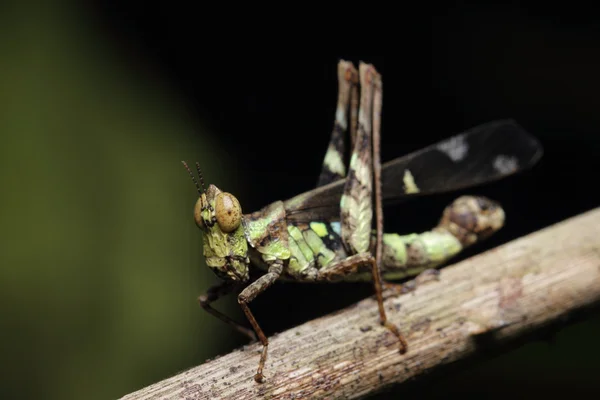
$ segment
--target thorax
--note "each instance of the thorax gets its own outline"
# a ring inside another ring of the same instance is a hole
[[[256,212],[244,215],[243,221],[245,234],[250,248],[250,259],[255,266],[265,269],[269,262],[279,259],[284,263],[284,273],[293,278],[301,278],[309,280],[318,270],[348,256],[340,238],[340,222],[332,222],[314,221],[306,223],[297,221],[291,222],[287,221],[283,202],[277,201]]]

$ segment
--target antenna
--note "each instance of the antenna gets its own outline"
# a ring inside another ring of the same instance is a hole
[[[182,163],[189,174],[192,180],[196,187],[199,194],[201,195],[205,192],[203,179],[201,173],[200,174],[200,180],[202,184],[202,188],[201,188],[193,174],[191,170],[185,161],[182,161]],[[198,170],[199,171],[200,171],[199,167],[199,163],[196,163]]]
[[[203,175],[200,167],[199,162],[196,162],[196,165],[200,182],[203,192],[205,192],[206,191],[204,182],[203,177]]]

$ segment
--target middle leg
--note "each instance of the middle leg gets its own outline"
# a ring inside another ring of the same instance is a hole
[[[256,382],[261,383],[264,381],[263,369],[266,361],[268,348],[268,340],[262,329],[259,325],[249,307],[248,304],[269,287],[279,278],[282,272],[282,266],[281,262],[275,262],[268,268],[268,273],[262,276],[242,291],[238,297],[238,302],[257,335],[263,347],[257,371],[254,378]]]

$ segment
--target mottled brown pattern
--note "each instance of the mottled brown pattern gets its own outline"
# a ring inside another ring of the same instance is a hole
[[[256,221],[262,219],[267,219],[268,221],[267,229],[264,230],[262,236],[252,241],[248,240],[249,244],[253,247],[257,248],[259,251],[269,245],[270,242],[276,241],[280,241],[286,248],[288,244],[288,236],[285,211],[282,202],[278,201],[267,206],[260,210],[244,216],[248,221]]]
[[[416,265],[423,265],[429,262],[427,254],[420,241],[415,241],[406,245],[407,261],[407,265],[415,266]]]
[[[484,197],[480,197],[462,196],[457,199],[449,206],[445,209],[437,229],[442,229],[448,231],[458,238],[462,245],[466,247],[486,238],[500,228],[504,222],[504,212],[498,203]]]
[[[358,129],[356,141],[352,154],[352,159],[356,158],[356,164],[351,163],[344,188],[343,196],[347,198],[341,208],[341,235],[350,253],[354,254],[367,251],[369,246],[369,240],[372,222],[372,155],[371,138],[373,103],[373,93],[372,76],[375,72],[372,66],[362,63],[359,67],[360,82],[361,86],[360,109],[358,113]],[[351,198],[353,202],[347,200]]]
[[[391,251],[386,252],[385,245],[382,253],[381,268],[385,268],[390,266],[393,267],[402,267],[404,266],[398,264],[398,262]]]

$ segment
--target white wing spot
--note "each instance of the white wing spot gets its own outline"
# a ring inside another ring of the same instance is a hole
[[[420,191],[414,180],[414,178],[410,171],[411,170],[406,169],[404,175],[403,180],[405,191],[405,193],[417,193]]]
[[[464,135],[458,135],[442,142],[437,145],[437,149],[442,152],[446,154],[452,161],[457,162],[463,160],[466,156],[468,152],[469,147]]]
[[[513,172],[518,169],[518,161],[516,157],[512,156],[499,155],[494,158],[493,164],[493,168],[497,171],[504,174]]]
[[[345,166],[342,158],[339,152],[334,147],[330,145],[326,153],[324,160],[324,164],[328,167],[330,171],[337,174],[341,176],[345,176]]]

